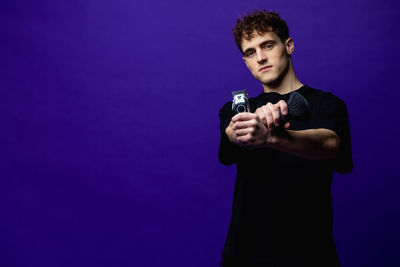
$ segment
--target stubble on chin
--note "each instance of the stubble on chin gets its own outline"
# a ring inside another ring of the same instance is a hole
[[[274,72],[275,73],[270,73],[272,77],[263,81],[261,77],[260,76],[260,80],[259,80],[262,84],[272,88],[278,88],[281,84],[284,78],[287,74],[289,72],[290,66],[290,62],[288,62],[282,71],[278,72],[280,71],[277,70],[278,73]]]

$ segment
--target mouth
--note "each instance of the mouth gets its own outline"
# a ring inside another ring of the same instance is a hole
[[[271,69],[272,67],[272,65],[268,66],[265,66],[259,69],[259,72],[265,72]]]

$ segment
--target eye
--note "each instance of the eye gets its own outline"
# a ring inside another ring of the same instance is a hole
[[[249,58],[254,56],[255,55],[255,51],[253,50],[248,50],[244,53],[244,57]]]
[[[273,48],[273,44],[271,43],[267,43],[263,45],[262,48],[263,49],[268,49],[266,50],[271,49]]]

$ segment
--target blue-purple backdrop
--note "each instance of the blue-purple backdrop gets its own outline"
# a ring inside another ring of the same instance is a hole
[[[303,83],[334,93],[346,101],[349,109],[355,167],[350,175],[335,175],[333,186],[336,243],[343,266],[400,266],[399,249],[400,230],[398,155],[400,130],[397,117],[400,93],[397,84],[399,70],[398,35],[400,2],[395,0],[343,1],[246,1],[241,0],[165,1],[21,1],[4,0],[0,4],[0,112],[1,116],[0,139],[1,163],[0,199],[0,266],[21,267],[96,266],[133,266],[142,267],[165,266],[218,266],[230,217],[235,168],[220,165],[217,159],[219,137],[217,113],[222,104],[231,99],[231,91],[247,88],[252,97],[263,90],[247,70],[234,43],[231,30],[238,16],[256,8],[266,8],[279,12],[289,25],[296,49],[293,59],[296,72]]]

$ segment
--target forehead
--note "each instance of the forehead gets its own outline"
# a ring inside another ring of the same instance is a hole
[[[272,31],[267,31],[269,32],[262,33],[261,35],[256,32],[253,32],[253,37],[249,40],[242,38],[241,47],[242,45],[242,50],[244,51],[249,48],[253,48],[268,40],[272,40],[277,42],[281,42],[280,38],[278,37],[276,33]]]

